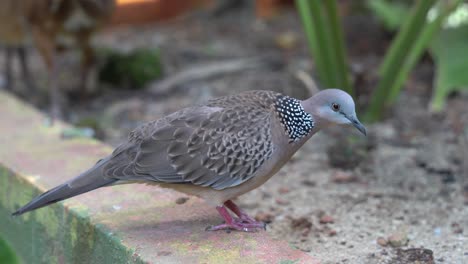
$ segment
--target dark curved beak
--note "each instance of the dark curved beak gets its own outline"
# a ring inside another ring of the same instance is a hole
[[[354,127],[358,130],[364,135],[366,136],[367,134],[366,128],[364,126],[356,117],[347,117],[351,122]]]

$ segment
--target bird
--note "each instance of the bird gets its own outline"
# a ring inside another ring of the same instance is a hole
[[[144,183],[172,189],[190,195],[198,196],[214,206],[224,220],[223,224],[207,227],[208,231],[227,230],[253,232],[266,227],[265,223],[256,221],[231,200],[260,186],[273,176],[309,138],[320,130],[334,125],[353,126],[366,136],[366,129],[356,116],[354,100],[348,93],[338,89],[324,89],[304,101],[273,91],[260,90],[248,91],[209,100],[205,103],[182,109],[156,120],[141,125],[131,132],[126,141],[117,147],[110,155],[99,160],[94,166],[72,179],[40,195],[12,214],[16,216],[98,188],[117,184]]]
[[[89,71],[94,62],[94,52],[90,43],[92,35],[109,20],[115,8],[116,0],[2,0],[0,6],[0,38],[10,46],[19,47],[18,53],[23,71],[29,86],[33,84],[30,79],[24,52],[24,47],[30,34],[34,44],[37,48],[48,71],[48,78],[50,109],[50,116],[54,119],[63,117],[62,109],[65,98],[58,86],[57,79],[60,67],[59,62],[62,51],[72,43],[81,51],[80,87],[82,95],[86,91],[86,87]],[[6,78],[11,79],[10,58],[13,54],[9,48],[7,52]]]
[[[59,57],[61,53],[67,45],[63,45],[61,39],[66,38],[71,39],[81,52],[80,84],[81,93],[82,97],[87,89],[86,85],[90,68],[94,63],[94,52],[90,43],[92,35],[106,22],[109,20],[115,8],[116,0],[44,0],[40,1],[32,0],[22,0],[23,4],[23,15],[29,27],[36,45],[48,70],[50,107],[50,115],[52,119],[63,118],[63,107],[65,98],[62,91],[58,88],[57,76],[59,69]]]
[[[26,30],[23,19],[20,15],[22,4],[17,1],[0,1],[0,42],[5,51],[5,63],[4,74],[6,83],[6,87],[8,90],[12,90],[12,64],[14,55],[18,56],[20,66],[22,73],[22,77],[28,89],[34,89],[34,83],[31,77],[27,59],[27,53],[26,46],[28,42],[25,30]]]

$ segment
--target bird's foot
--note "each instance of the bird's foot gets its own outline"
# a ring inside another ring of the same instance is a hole
[[[260,223],[265,224],[262,222],[256,221],[255,219],[246,214],[242,212],[239,216],[240,217],[236,219],[238,219],[245,223]]]
[[[264,230],[266,230],[266,223],[259,221],[257,221],[249,217],[247,218],[240,217],[242,218],[233,218],[234,222],[239,224],[246,225],[253,228],[260,228]]]
[[[259,230],[257,229],[266,229],[266,224],[262,222],[248,223],[246,223],[239,219],[237,219],[231,223],[226,223],[215,226],[210,226],[206,228],[206,231],[215,231],[224,230],[229,231],[233,230],[245,232],[255,232]]]
[[[229,231],[233,230],[247,232],[256,232],[259,228],[266,230],[266,224],[262,222],[255,221],[255,220],[244,213],[238,212],[239,219],[232,217],[224,206],[219,206],[216,208],[225,221],[226,223],[215,226],[210,226],[205,229],[208,231],[212,231],[225,230]]]

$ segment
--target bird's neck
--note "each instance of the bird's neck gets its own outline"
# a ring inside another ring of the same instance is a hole
[[[288,136],[291,142],[296,142],[308,136],[311,132],[314,127],[314,121],[311,115],[305,111],[300,101],[296,99],[286,96],[279,96],[275,104],[275,110],[280,123],[283,128]]]
[[[318,98],[314,96],[307,99],[303,101],[301,101],[301,105],[303,106],[305,112],[310,113],[314,123],[314,131],[317,131],[328,127],[333,124],[331,123],[327,120],[323,118],[320,112],[320,107],[318,107],[322,104],[320,103]]]

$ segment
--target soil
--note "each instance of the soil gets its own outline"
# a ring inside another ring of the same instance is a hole
[[[323,131],[313,137],[276,176],[259,188],[239,198],[239,205],[258,219],[269,222],[267,230],[272,236],[288,240],[292,246],[309,253],[325,263],[468,263],[468,111],[468,95],[458,94],[451,97],[444,112],[435,114],[428,111],[434,67],[427,57],[415,69],[398,101],[382,122],[368,125],[369,136],[364,138],[351,129]],[[310,92],[295,76],[298,71],[314,72],[300,23],[294,10],[284,11],[279,15],[268,20],[258,21],[247,7],[230,11],[222,16],[214,16],[204,13],[193,14],[168,23],[108,30],[96,38],[96,45],[128,50],[139,47],[155,47],[160,48],[166,77],[197,63],[267,55],[276,58],[274,65],[195,81],[174,87],[167,93],[152,95],[143,90],[120,90],[106,89],[90,99],[82,101],[72,101],[68,122],[77,123],[90,119],[96,124],[99,137],[115,147],[136,126],[186,106],[201,102],[208,98],[253,89],[275,90],[300,98],[307,97]],[[377,79],[376,69],[390,38],[370,17],[349,16],[344,21],[354,82],[359,92],[358,105],[365,106],[369,92],[373,89]],[[36,52],[32,51],[32,65],[36,78],[43,83],[46,73]],[[32,102],[42,108],[47,104],[42,100],[29,97]]]

